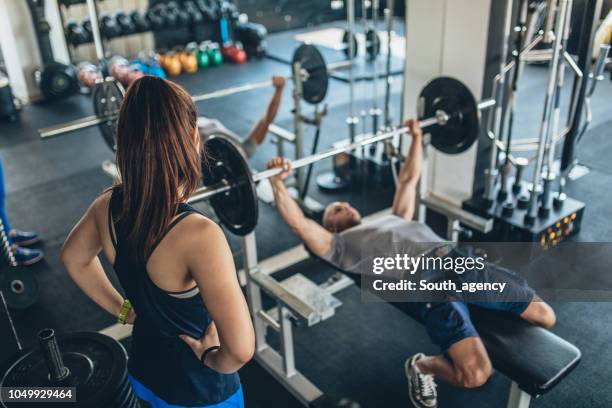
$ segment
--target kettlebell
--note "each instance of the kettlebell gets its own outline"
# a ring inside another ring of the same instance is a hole
[[[218,65],[222,64],[223,61],[223,57],[220,49],[218,44],[216,43],[209,43],[205,46],[207,46],[207,53],[208,51],[210,62],[211,60],[212,65]]]
[[[186,50],[179,53],[179,59],[181,63],[182,69],[183,71],[192,74],[198,71],[198,66],[197,59],[195,53]]]
[[[177,76],[181,74],[182,68],[181,62],[178,55],[174,52],[169,52],[171,53],[166,54],[163,60],[163,66],[168,75],[173,76]]]

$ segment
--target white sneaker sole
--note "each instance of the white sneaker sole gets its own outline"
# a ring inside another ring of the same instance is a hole
[[[412,357],[406,360],[404,365],[406,378],[407,378],[409,395],[410,400],[413,405],[414,408],[437,408],[437,403],[435,406],[429,407],[418,402],[413,399],[412,392],[412,384],[411,377],[409,372],[410,364]]]

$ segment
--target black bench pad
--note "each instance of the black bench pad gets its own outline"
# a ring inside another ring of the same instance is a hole
[[[473,322],[486,348],[494,368],[519,385],[520,388],[534,397],[544,394],[553,388],[579,364],[581,357],[581,352],[577,347],[553,333],[543,328],[534,326],[516,316],[502,312],[489,310],[474,306],[470,306],[470,314]],[[318,257],[306,248],[313,258],[345,274],[354,280],[359,287],[361,283],[360,275],[341,270],[325,260]],[[409,302],[389,303],[414,318],[419,320]]]

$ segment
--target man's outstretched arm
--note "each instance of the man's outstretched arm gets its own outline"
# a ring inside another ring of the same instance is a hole
[[[284,86],[285,86],[285,77],[273,76],[272,81],[274,88],[274,93],[269,103],[266,111],[264,115],[256,124],[249,135],[248,140],[257,145],[262,143],[268,131],[269,126],[274,120],[278,112],[282,98]]]
[[[393,212],[398,215],[408,220],[412,220],[414,214],[416,203],[416,189],[421,175],[422,157],[422,133],[418,121],[411,119],[406,124],[410,129],[410,133],[412,137],[412,143],[408,154],[398,176],[398,182],[393,202]]]
[[[328,252],[331,246],[332,238],[332,234],[321,226],[316,222],[307,218],[295,200],[290,195],[284,183],[284,179],[291,173],[291,165],[289,160],[279,157],[269,160],[267,168],[283,168],[286,170],[277,176],[269,178],[274,195],[276,207],[278,212],[288,225],[302,240],[311,251],[318,256],[322,257]]]

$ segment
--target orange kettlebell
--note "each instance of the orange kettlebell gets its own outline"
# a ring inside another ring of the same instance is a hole
[[[182,66],[183,71],[192,74],[198,71],[198,65],[196,55],[192,52],[184,51],[179,54],[179,58]]]
[[[182,65],[179,57],[176,53],[172,52],[165,55],[163,66],[167,73],[171,76],[177,76],[181,73],[182,69]]]

